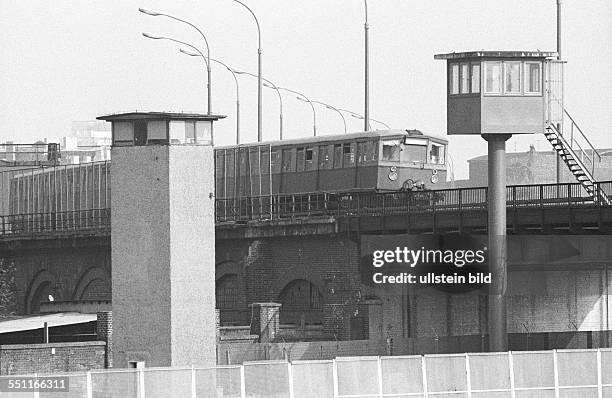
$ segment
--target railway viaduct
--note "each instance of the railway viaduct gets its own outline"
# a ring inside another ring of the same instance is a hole
[[[242,216],[235,208],[231,217],[217,217],[216,256],[217,303],[225,324],[249,324],[249,304],[260,302],[281,302],[281,322],[322,324],[325,338],[360,339],[385,335],[403,337],[484,335],[486,331],[487,298],[477,294],[450,295],[431,290],[373,288],[362,283],[359,267],[362,238],[372,235],[463,233],[486,236],[487,213],[484,204],[472,200],[469,205],[440,206],[432,202],[427,206],[399,205],[412,193],[352,195],[346,205],[321,196],[302,198],[291,197],[292,204],[276,217]],[[514,200],[510,191],[507,212],[509,238],[509,332],[517,334],[546,332],[567,333],[581,332],[596,333],[591,346],[609,345],[612,275],[612,207],[604,204],[588,204],[575,200],[532,196],[528,201]],[[15,265],[16,302],[20,314],[36,313],[50,294],[56,302],[107,301],[111,298],[110,223],[103,221],[86,228],[68,229],[51,228],[34,233],[5,234],[0,237],[0,258]],[[541,186],[531,186],[529,191],[544,192]],[[463,192],[458,197],[475,194]]]

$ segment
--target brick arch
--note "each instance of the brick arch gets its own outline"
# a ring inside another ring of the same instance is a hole
[[[298,268],[290,268],[276,279],[271,285],[273,294],[277,297],[279,296],[285,287],[295,280],[305,280],[311,283],[318,289],[322,296],[323,302],[327,302],[328,298],[328,290],[325,283],[319,276],[307,271],[302,267]]]
[[[241,266],[237,263],[233,261],[225,261],[215,265],[215,280],[216,282],[227,275],[234,274],[238,276],[240,280],[243,274]]]
[[[52,288],[56,283],[57,277],[47,270],[41,270],[35,275],[29,285],[27,291],[25,305],[26,303],[25,314],[31,314],[33,306],[33,300],[37,297],[35,297],[39,291],[44,285],[49,284]]]
[[[101,268],[97,267],[93,267],[84,272],[82,276],[80,277],[73,294],[72,295],[72,300],[76,301],[81,300],[87,289],[91,284],[97,281],[102,281],[111,287],[110,280],[110,276]],[[111,293],[109,290],[109,297]]]

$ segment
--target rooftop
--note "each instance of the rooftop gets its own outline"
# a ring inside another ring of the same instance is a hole
[[[461,52],[456,52],[434,55],[434,59],[445,59],[449,60],[464,59],[501,58],[533,58],[540,59],[557,58],[558,54],[557,52],[546,52],[538,50],[534,51],[490,51],[481,50],[477,51]]]
[[[85,314],[73,312],[67,313],[56,313],[45,315],[38,315],[22,317],[22,318],[0,321],[0,334],[7,333],[30,330],[41,329],[44,327],[44,323],[47,322],[48,327],[52,327],[77,324],[92,322],[97,320],[96,314]]]
[[[194,113],[172,112],[155,112],[135,111],[133,112],[119,113],[100,116],[95,119],[108,121],[131,120],[185,120],[208,121],[214,121],[227,117],[223,115]]]

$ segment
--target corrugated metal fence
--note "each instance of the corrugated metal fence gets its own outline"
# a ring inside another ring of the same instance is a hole
[[[581,398],[596,397],[601,398],[612,397],[612,349],[568,350],[521,352],[454,354],[396,357],[341,357],[334,360],[279,362],[275,361],[246,363],[240,366],[226,366],[208,369],[194,368],[161,368],[97,371],[69,375],[70,393],[47,393],[51,397],[103,397],[140,398],[163,397],[250,397],[295,398],[420,397],[435,398],[452,397],[479,398],[574,397]],[[44,396],[41,392],[29,396]]]

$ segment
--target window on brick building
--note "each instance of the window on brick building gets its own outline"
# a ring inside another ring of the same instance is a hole
[[[282,305],[280,311],[281,323],[286,323],[299,324],[303,321],[310,324],[322,323],[322,295],[317,286],[306,280],[298,279],[287,284],[279,296],[279,301]]]
[[[216,283],[216,308],[223,310],[237,309],[238,303],[238,278],[236,274],[229,274],[220,278]]]

